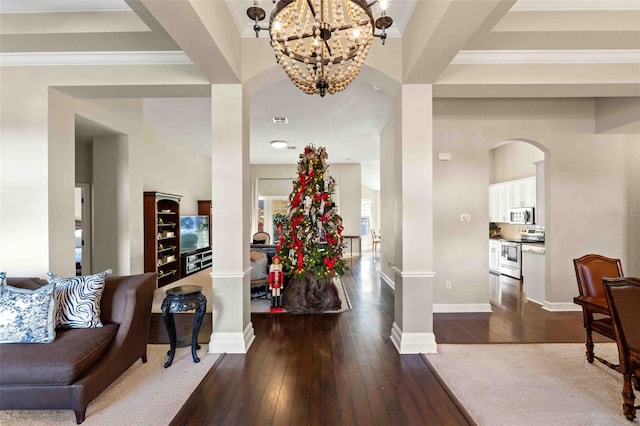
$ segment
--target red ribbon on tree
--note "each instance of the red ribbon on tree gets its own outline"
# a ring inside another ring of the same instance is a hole
[[[314,194],[314,199],[318,201],[324,200],[324,201],[328,202],[328,193],[324,193],[320,195],[316,194]]]
[[[315,170],[312,170],[307,177],[304,173],[299,173],[300,188],[294,197],[291,203],[292,207],[297,207],[302,201],[302,195],[304,192],[308,183],[309,183],[315,174]]]
[[[337,255],[333,255],[335,256],[331,259],[330,259],[327,257],[324,258],[324,263],[332,274],[333,276],[334,270],[333,272],[334,265],[337,259]]]
[[[302,271],[303,267],[303,255],[301,247],[299,247],[298,250],[298,262],[297,271]]]
[[[292,222],[292,235],[294,242],[291,247],[297,250],[298,263],[297,270],[301,271],[303,267],[302,241],[298,238],[297,234],[297,230],[298,226],[304,219],[302,215],[299,215],[294,218]]]

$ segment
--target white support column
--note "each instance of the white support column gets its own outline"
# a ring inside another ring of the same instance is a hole
[[[250,196],[249,143],[249,98],[239,83],[227,85],[212,85],[211,90],[212,114],[212,219],[213,251],[214,255],[212,276],[213,280],[213,329],[209,346],[209,353],[246,353],[255,338],[253,326],[250,320],[250,301],[249,236],[251,201]]]
[[[435,274],[433,270],[433,187],[432,138],[432,85],[403,85],[396,103],[395,173],[396,191],[396,265],[393,269],[395,277],[394,323],[391,332],[391,339],[401,354],[437,352],[435,337],[433,333],[433,282]]]

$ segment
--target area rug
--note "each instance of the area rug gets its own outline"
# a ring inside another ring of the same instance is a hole
[[[92,426],[112,426],[168,425],[200,382],[221,356],[217,354],[207,354],[208,346],[204,344],[198,352],[201,361],[197,364],[192,361],[190,348],[178,348],[173,363],[168,369],[163,367],[167,357],[168,345],[148,345],[148,361],[145,365],[138,361],[88,406],[86,419],[81,425]],[[72,410],[38,410],[34,411],[20,410],[0,410],[0,426],[30,426],[75,425],[75,416]]]
[[[334,283],[336,287],[341,304],[341,309],[335,310],[325,311],[324,313],[328,314],[339,313],[347,311],[351,309],[351,305],[345,290],[343,282],[341,278],[334,278]],[[256,297],[251,300],[251,313],[270,313],[271,300],[264,297]]]
[[[622,375],[597,362],[590,364],[585,360],[585,344],[506,344],[462,345],[442,344],[437,346],[440,353],[425,355],[428,361],[473,419],[480,425],[638,425],[638,418],[633,423],[626,420],[622,411]],[[617,349],[614,343],[596,343],[596,353],[608,360],[617,361]]]

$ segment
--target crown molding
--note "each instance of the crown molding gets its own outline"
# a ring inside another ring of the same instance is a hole
[[[178,64],[192,64],[190,58],[182,51],[141,51],[137,52],[40,52],[18,53],[0,53],[0,66],[42,66],[65,65],[140,65],[167,64],[171,65]]]
[[[523,12],[544,11],[608,11],[631,10],[640,10],[640,3],[636,0],[518,0],[509,11]]]
[[[124,0],[56,0],[40,1],[8,0],[3,0],[0,3],[0,13],[43,13],[66,12],[112,11],[132,10]]]
[[[499,51],[477,50],[463,50],[458,53],[450,63],[463,65],[472,64],[578,64],[582,63],[586,64],[609,63],[640,63],[640,50],[520,50],[503,50]]]

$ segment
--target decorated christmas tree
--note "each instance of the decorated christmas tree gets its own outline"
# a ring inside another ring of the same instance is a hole
[[[308,313],[339,309],[341,304],[332,278],[343,275],[346,267],[342,254],[342,218],[338,215],[332,198],[335,190],[335,180],[328,174],[327,156],[325,148],[308,145],[300,156],[298,164],[298,179],[293,182],[293,190],[289,197],[289,211],[284,223],[283,232],[277,243],[277,251],[289,279],[283,295],[283,307],[291,312]]]

